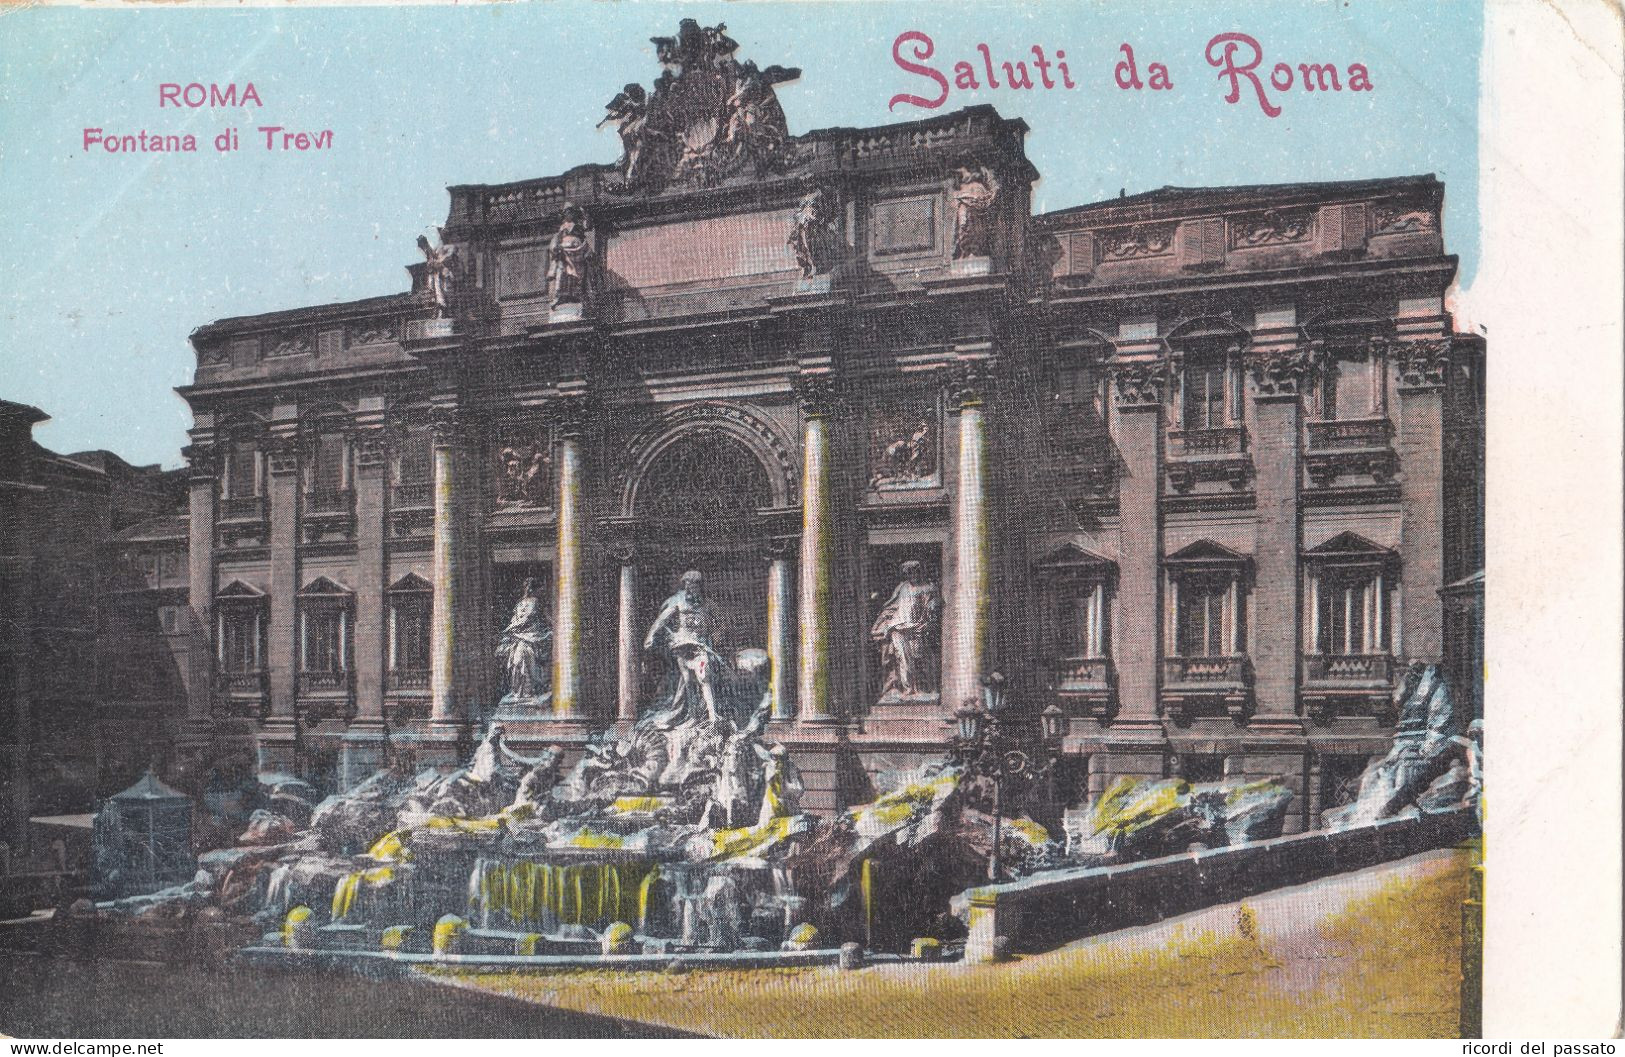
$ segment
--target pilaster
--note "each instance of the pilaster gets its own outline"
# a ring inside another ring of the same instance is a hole
[[[433,594],[431,616],[430,684],[431,688],[431,726],[442,728],[461,728],[467,721],[466,711],[456,699],[458,650],[456,616],[460,599],[458,494],[461,486],[458,480],[461,424],[453,409],[441,408],[430,422],[433,435]]]
[[[261,770],[287,769],[294,765],[295,713],[299,664],[296,621],[299,461],[297,441],[291,424],[271,436],[267,451],[269,518],[270,591],[267,660],[269,675],[270,709],[258,743]]]
[[[1315,369],[1314,350],[1301,346],[1251,350],[1247,359],[1253,383],[1255,434],[1253,441],[1256,492],[1255,583],[1251,618],[1255,705],[1250,726],[1280,731],[1302,731],[1298,710],[1300,593],[1299,550],[1301,393],[1307,390]]]
[[[1161,524],[1160,501],[1164,439],[1163,402],[1168,380],[1168,364],[1163,358],[1118,360],[1112,364],[1114,397],[1117,411],[1117,447],[1124,461],[1119,488],[1121,551],[1119,566],[1120,634],[1113,653],[1118,659],[1118,707],[1110,728],[1113,736],[1161,737],[1158,715],[1158,677],[1162,657]]]
[[[1450,342],[1448,338],[1396,342],[1389,346],[1389,356],[1398,376],[1399,424],[1396,447],[1401,470],[1400,501],[1404,528],[1401,545],[1401,592],[1400,638],[1394,651],[1406,659],[1436,662],[1442,658],[1443,601],[1440,592],[1444,585],[1444,483],[1443,398],[1450,365]]]
[[[345,735],[343,776],[346,787],[364,779],[381,764],[388,619],[384,594],[386,573],[384,539],[387,452],[382,428],[368,421],[355,435],[356,544],[354,651],[356,714]]]
[[[188,592],[190,627],[187,676],[187,714],[188,740],[206,740],[211,727],[215,677],[214,620],[214,531],[217,484],[219,471],[218,450],[210,446],[195,443],[187,448],[189,532],[188,545]]]

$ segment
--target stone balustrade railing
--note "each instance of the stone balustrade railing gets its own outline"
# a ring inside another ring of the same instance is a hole
[[[1479,831],[1476,810],[1463,808],[1444,813],[1384,820],[1338,832],[1313,831],[1246,844],[1216,848],[1119,865],[1044,871],[1013,882],[970,889],[953,898],[952,911],[968,924],[967,961],[990,962],[1007,947],[1012,952],[1044,950],[1091,935],[1155,921],[1267,891],[1459,844]]]

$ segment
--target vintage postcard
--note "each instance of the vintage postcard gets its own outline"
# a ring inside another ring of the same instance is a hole
[[[1610,3],[882,2],[24,6],[0,14],[0,192],[13,227],[0,345],[0,1032],[20,1038],[1478,1038],[1459,1053],[1518,1053],[1506,1039],[1611,1038],[1619,1019],[1620,22]]]

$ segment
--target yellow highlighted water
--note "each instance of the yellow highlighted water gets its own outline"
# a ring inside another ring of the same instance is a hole
[[[473,913],[506,914],[514,924],[570,924],[596,926],[611,921],[645,920],[650,889],[659,870],[647,862],[637,863],[556,865],[526,861],[512,862],[486,862],[481,865],[470,899],[470,908]]]
[[[410,860],[411,854],[408,844],[410,837],[410,830],[398,830],[387,833],[376,841],[367,852],[368,856],[378,861],[393,862],[401,862]]]
[[[620,813],[644,813],[653,812],[669,805],[671,799],[662,797],[650,796],[619,797],[611,805],[614,811]]]
[[[392,882],[396,876],[395,866],[384,866],[363,871],[353,872],[340,879],[335,888],[331,909],[331,921],[338,922],[347,916],[355,906],[362,887],[378,887]]]
[[[639,884],[637,897],[638,927],[645,928],[647,924],[649,906],[652,887],[661,875],[658,864],[650,869]]]
[[[779,816],[760,826],[716,831],[713,835],[713,859],[724,859],[748,854],[788,838],[798,820],[796,816]]]
[[[875,900],[874,863],[872,859],[866,859],[862,861],[860,884],[864,908],[866,944],[872,946]]]

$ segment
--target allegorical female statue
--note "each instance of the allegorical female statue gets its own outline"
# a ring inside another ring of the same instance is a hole
[[[550,692],[552,631],[538,595],[538,581],[527,577],[509,623],[502,633],[495,654],[504,662],[507,691],[504,702],[536,699]]]
[[[884,676],[881,700],[928,696],[937,692],[938,655],[935,641],[941,606],[938,586],[927,579],[922,562],[910,560],[901,565],[902,579],[872,625],[871,638],[879,644]]]
[[[436,308],[438,317],[444,317],[448,307],[448,299],[455,277],[456,247],[445,245],[443,229],[436,228],[441,243],[438,247],[432,246],[426,236],[420,234],[417,240],[418,247],[425,257],[424,283],[425,293]]]
[[[565,204],[560,225],[549,246],[549,276],[552,287],[552,305],[556,308],[565,304],[583,304],[587,298],[591,247],[589,239],[589,227],[584,210],[573,204]]]
[[[955,188],[951,193],[956,208],[956,230],[953,257],[957,259],[992,255],[994,233],[993,208],[1000,190],[999,183],[990,170],[981,165],[975,168],[962,168],[958,171]]]

